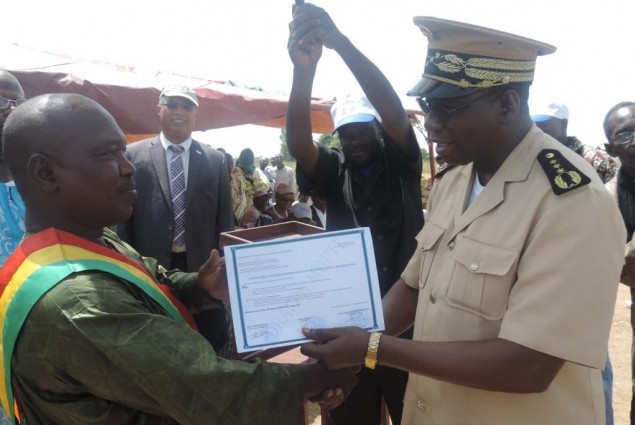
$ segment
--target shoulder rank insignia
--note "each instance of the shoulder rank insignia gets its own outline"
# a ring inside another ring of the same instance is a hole
[[[569,162],[558,150],[550,149],[543,149],[539,154],[537,159],[543,168],[551,184],[553,191],[557,196],[579,187],[586,185],[591,181],[589,177],[584,174]]]

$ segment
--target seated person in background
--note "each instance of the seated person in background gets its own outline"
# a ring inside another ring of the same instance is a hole
[[[240,222],[240,228],[246,229],[255,227],[259,227],[275,223],[273,219],[265,210],[269,207],[269,202],[270,196],[268,192],[264,190],[255,190],[253,198],[253,203],[244,213]]]
[[[260,213],[263,213],[267,208],[271,206],[270,201],[271,197],[269,192],[267,190],[257,189],[253,195],[253,205],[257,208]]]
[[[239,219],[239,227],[246,228],[245,225],[249,227],[256,227],[265,224],[269,224],[273,223],[273,219],[263,211],[269,206],[270,196],[268,190],[268,185],[265,181],[255,180],[253,186],[248,192],[251,197],[249,204]],[[258,205],[254,205],[254,203],[258,203]],[[247,192],[243,195],[246,196]]]
[[[29,424],[133,424],[154,425],[199,424],[299,424],[304,420],[303,399],[316,396],[326,388],[338,388],[322,393],[328,408],[340,403],[356,379],[349,368],[346,372],[329,371],[319,363],[290,365],[225,360],[217,357],[212,346],[196,331],[191,312],[214,299],[228,302],[224,261],[214,249],[197,274],[163,269],[154,258],[142,257],[107,228],[129,218],[137,194],[134,183],[135,167],[125,158],[126,143],[124,135],[110,114],[94,101],[76,94],[55,94],[36,97],[15,110],[5,123],[3,138],[5,159],[26,204],[26,238],[0,271],[1,316],[6,320],[2,339],[3,357],[0,374],[9,378],[0,389],[0,398],[8,413],[19,412],[19,422]]]
[[[295,192],[289,185],[283,183],[276,185],[275,192],[275,204],[264,211],[273,218],[273,222],[276,223],[282,222],[286,220],[289,214],[290,209],[295,200]]]
[[[258,209],[253,205],[245,211],[240,222],[240,228],[245,229],[256,227],[258,221],[260,217],[260,213]]]
[[[253,198],[253,206],[257,209],[259,214],[255,223],[255,227],[258,227],[266,225],[273,224],[274,220],[266,211],[270,206],[270,195],[268,191],[264,190],[255,190]]]
[[[297,202],[290,207],[289,215],[286,221],[297,221],[305,224],[309,224],[314,226],[317,224],[312,220],[312,216],[311,209],[306,202]]]

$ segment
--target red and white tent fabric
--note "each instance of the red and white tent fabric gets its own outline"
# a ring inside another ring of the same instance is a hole
[[[281,128],[286,127],[287,94],[270,92],[257,87],[240,86],[232,81],[220,81],[194,76],[181,75],[131,66],[126,66],[86,59],[82,59],[30,49],[14,44],[0,44],[0,67],[14,74],[23,87],[28,98],[47,93],[78,93],[93,99],[110,112],[126,135],[128,141],[132,142],[160,133],[160,128],[156,111],[156,106],[162,88],[169,85],[185,85],[194,89],[199,98],[199,109],[194,130],[201,131],[250,124]],[[311,104],[312,126],[314,133],[329,134],[334,130],[330,112],[334,100],[312,99]],[[422,112],[418,110],[408,110],[414,126],[423,134],[420,118]],[[431,159],[431,171],[434,176],[434,164]],[[427,147],[432,153],[432,146]]]
[[[186,76],[133,67],[68,57],[34,50],[15,45],[0,45],[0,68],[8,70],[18,78],[28,97],[49,93],[76,93],[84,95],[98,102],[111,113],[131,141],[160,131],[155,109],[162,86],[180,84],[192,87],[198,95],[200,105],[195,130],[200,131],[246,124],[254,124],[281,128],[285,126],[287,99],[285,94],[269,92],[257,87],[242,87],[230,81],[217,81],[194,76]],[[313,99],[312,104],[312,122],[316,133],[331,133],[333,125],[330,115],[331,100]]]

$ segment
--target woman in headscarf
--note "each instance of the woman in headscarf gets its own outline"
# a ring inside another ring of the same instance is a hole
[[[255,190],[268,189],[268,183],[262,181],[257,173],[255,173],[254,154],[251,149],[247,148],[242,150],[231,173],[232,205],[235,216],[239,223],[245,212],[253,203],[253,195]]]

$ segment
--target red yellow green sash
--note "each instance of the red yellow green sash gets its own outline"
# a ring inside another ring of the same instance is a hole
[[[0,400],[7,413],[14,423],[16,414],[11,382],[11,362],[14,346],[22,326],[31,309],[43,295],[70,274],[91,270],[99,270],[118,277],[137,286],[153,299],[172,317],[179,322],[186,323],[196,329],[194,320],[190,312],[175,298],[169,292],[167,287],[156,282],[143,266],[123,255],[98,244],[57,229],[49,228],[26,239],[9,258],[0,271],[0,353],[2,357],[0,364]]]

